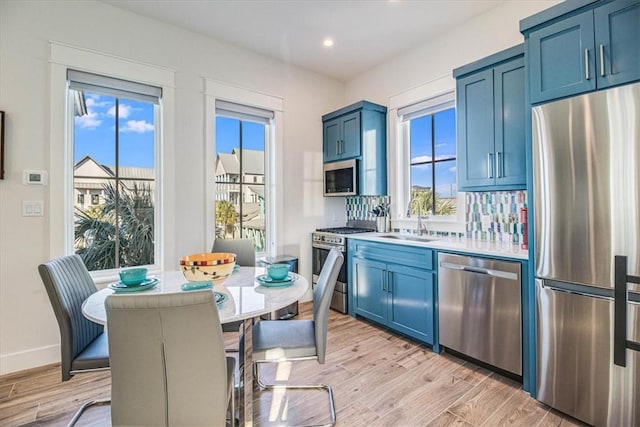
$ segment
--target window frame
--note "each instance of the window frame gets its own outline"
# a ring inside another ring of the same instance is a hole
[[[415,216],[407,217],[407,207],[410,200],[411,184],[409,165],[410,165],[409,126],[398,114],[398,110],[449,94],[455,99],[455,80],[449,74],[391,96],[388,102],[388,123],[389,127],[388,144],[388,157],[389,173],[388,182],[390,199],[395,201],[391,207],[392,225],[394,229],[415,229],[418,220]],[[427,219],[428,227],[437,231],[464,232],[466,226],[464,214],[465,204],[465,192],[457,191],[457,214],[453,216],[445,216],[433,215]]]
[[[73,134],[74,124],[73,103],[69,102],[68,92],[67,73],[69,69],[82,71],[160,87],[163,94],[159,107],[159,115],[157,119],[158,139],[155,162],[159,166],[155,167],[157,197],[155,241],[156,247],[155,264],[149,267],[152,272],[161,271],[165,265],[172,265],[177,256],[173,248],[167,248],[162,242],[174,240],[176,235],[175,226],[164,221],[164,206],[172,206],[175,199],[175,193],[170,186],[163,185],[162,176],[174,176],[174,166],[169,162],[161,162],[165,157],[169,159],[174,147],[174,72],[167,69],[51,41],[50,46],[50,161],[49,167],[50,173],[49,199],[50,203],[50,239],[49,256],[53,258],[74,253],[73,242],[73,195]],[[117,269],[89,272],[96,282],[103,283],[117,278]]]
[[[273,111],[274,116],[270,123],[265,129],[265,172],[264,176],[265,200],[265,234],[267,239],[264,253],[257,253],[257,256],[277,254],[281,247],[283,228],[283,215],[276,215],[275,212],[283,212],[284,206],[282,194],[275,189],[283,187],[284,181],[281,169],[274,166],[283,163],[283,136],[284,98],[252,90],[205,78],[205,120],[206,124],[205,135],[206,146],[204,155],[206,182],[205,186],[206,196],[206,228],[209,247],[212,247],[215,234],[215,204],[216,196],[215,157],[215,132],[216,100],[225,101],[257,108]]]

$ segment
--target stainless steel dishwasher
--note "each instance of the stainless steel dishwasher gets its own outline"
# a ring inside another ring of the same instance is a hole
[[[517,262],[510,262],[440,253],[438,259],[439,342],[443,346],[514,374],[522,375],[522,328],[521,305],[521,265]]]

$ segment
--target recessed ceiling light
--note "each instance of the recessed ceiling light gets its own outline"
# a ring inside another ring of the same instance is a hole
[[[323,42],[323,46],[328,47],[332,47],[334,45],[334,41],[330,38],[325,38]]]

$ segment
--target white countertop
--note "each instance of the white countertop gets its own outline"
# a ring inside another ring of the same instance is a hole
[[[390,233],[363,233],[348,235],[347,238],[385,243],[405,245],[428,248],[441,251],[451,251],[462,252],[474,255],[481,255],[495,257],[500,257],[523,260],[528,260],[528,249],[521,249],[520,244],[514,244],[510,242],[494,242],[470,239],[466,238],[429,236],[420,237],[421,241],[411,240],[405,240],[389,238],[383,236],[393,235],[398,236],[407,236],[417,238],[417,236],[409,234],[388,232]]]

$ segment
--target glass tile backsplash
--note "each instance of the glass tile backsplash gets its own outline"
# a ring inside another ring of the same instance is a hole
[[[346,205],[347,221],[355,220],[368,221],[375,221],[376,216],[372,211],[376,206],[383,205],[390,205],[390,196],[351,196],[346,198]]]
[[[505,242],[522,243],[526,225],[521,222],[521,209],[527,207],[527,191],[522,190],[518,191],[492,192],[472,192],[466,193],[465,204],[466,237],[472,239]]]
[[[463,236],[471,239],[502,242],[523,243],[525,225],[521,221],[521,209],[527,207],[527,192],[523,190],[518,191],[484,192],[469,192],[465,194],[465,214],[466,232]],[[391,201],[390,196],[351,196],[346,199],[347,221],[355,220],[372,221],[376,219],[372,211],[376,206],[383,204],[389,205]],[[436,230],[437,223],[428,227],[428,233],[441,237],[463,237],[461,233]],[[397,228],[392,222],[392,232],[416,232],[412,229]]]

